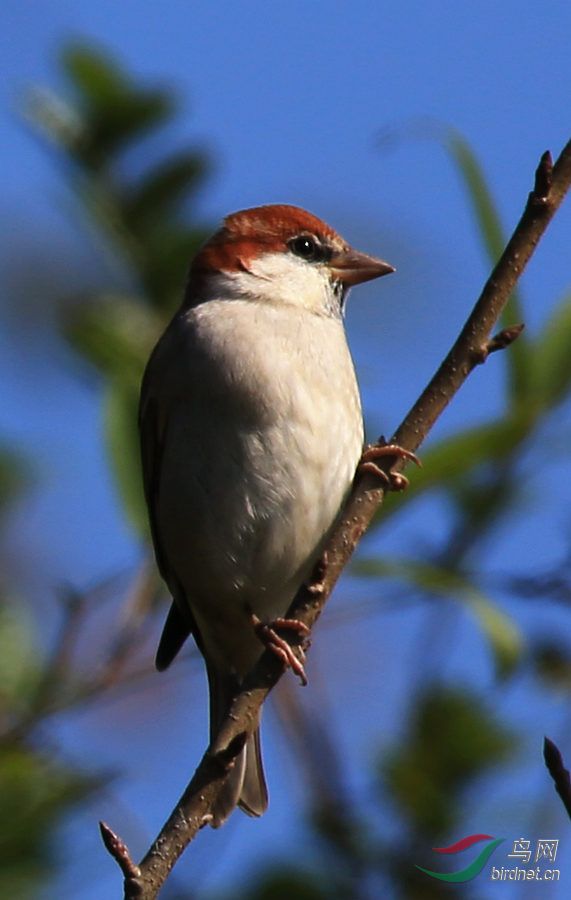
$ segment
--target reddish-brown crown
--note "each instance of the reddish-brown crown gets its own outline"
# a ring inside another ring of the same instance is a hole
[[[328,225],[317,217],[301,208],[290,205],[281,205],[275,204],[244,210],[232,214],[226,217],[223,229],[230,238],[257,238],[261,235],[270,240],[285,242],[295,235],[302,233],[311,233],[325,239],[338,239],[336,232]]]
[[[341,250],[347,246],[333,229],[317,217],[296,206],[275,204],[243,210],[227,216],[222,226],[207,242],[195,258],[191,267],[191,279],[194,286],[204,276],[215,271],[234,272],[247,269],[250,261],[261,253],[285,251],[289,240],[298,234],[313,234]]]

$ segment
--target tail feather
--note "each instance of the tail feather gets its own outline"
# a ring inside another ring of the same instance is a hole
[[[250,816],[259,816],[263,814],[268,804],[268,796],[262,763],[259,727],[249,738],[236,760],[212,809],[213,820],[212,827],[220,827],[237,805]],[[223,718],[239,686],[238,678],[216,671],[212,666],[207,665],[210,694],[210,731],[211,739],[217,732]]]
[[[190,615],[186,616],[182,613],[178,604],[173,600],[166,619],[155,658],[155,664],[158,671],[163,671],[168,668],[193,630],[193,624]]]
[[[261,752],[260,727],[248,739],[244,750],[246,761],[239,803],[240,808],[250,816],[261,816],[268,807],[268,795],[263,768]]]

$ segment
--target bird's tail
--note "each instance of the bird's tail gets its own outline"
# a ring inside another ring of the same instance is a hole
[[[268,796],[261,756],[260,731],[259,726],[248,738],[244,747],[236,759],[233,767],[212,809],[213,818],[212,827],[219,827],[223,823],[237,805],[250,816],[261,816],[268,807]],[[211,740],[217,733],[220,725],[239,686],[238,680],[234,677],[218,671],[208,664],[207,668],[210,694],[210,730]]]

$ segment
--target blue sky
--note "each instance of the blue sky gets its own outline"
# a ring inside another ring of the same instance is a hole
[[[0,339],[0,377],[5,388],[0,421],[2,436],[35,457],[36,485],[16,512],[17,527],[6,537],[3,558],[10,574],[25,580],[30,596],[45,607],[46,635],[53,629],[45,586],[71,582],[80,589],[140,560],[140,549],[120,514],[102,449],[98,390],[49,330],[49,313],[36,298],[37,329],[19,312],[12,286],[26,266],[26,253],[47,253],[64,262],[72,281],[86,265],[95,283],[105,285],[113,269],[82,225],[52,158],[24,125],[17,111],[26,88],[37,83],[61,87],[56,54],[65,40],[90,40],[116,54],[129,70],[146,81],[174,86],[180,98],[181,115],[164,137],[170,147],[191,141],[212,154],[214,170],[198,199],[198,214],[209,223],[242,206],[278,201],[301,204],[329,221],[355,245],[386,258],[397,267],[397,275],[354,293],[348,312],[348,327],[372,432],[393,430],[439,361],[480,289],[487,267],[463,188],[443,150],[434,140],[403,140],[386,148],[380,135],[405,132],[430,119],[455,127],[467,138],[484,166],[507,230],[519,216],[539,157],[547,147],[557,153],[569,136],[571,5],[567,2],[402,2],[209,3],[87,0],[5,0],[0,13],[3,42],[0,98],[4,120],[2,206],[6,228],[1,261],[7,276]],[[111,701],[105,710],[54,722],[54,731],[72,760],[94,768],[123,769],[135,735],[136,763],[91,815],[74,825],[74,841],[100,861],[94,815],[106,817],[140,850],[157,827],[203,746],[205,695],[199,679],[185,689],[186,670],[158,679],[153,689],[158,711],[151,724],[121,699]],[[423,622],[414,613],[408,621],[394,613],[347,626],[345,679],[334,679],[336,697],[354,705],[357,737],[347,752],[352,780],[359,780],[370,742],[393,737],[407,680],[399,648],[408,647]],[[222,841],[224,864],[204,879],[204,889],[215,889],[238,865],[253,839],[271,856],[292,815],[290,793],[295,774],[291,757],[282,762],[279,730],[270,711],[266,739],[272,810],[256,825],[237,816],[221,834],[202,836],[185,871],[194,873]],[[533,334],[571,283],[569,243],[571,208],[566,204],[523,278],[527,324]],[[512,527],[511,549],[518,563],[531,557],[534,566],[558,557],[564,546],[568,492],[556,460],[543,490],[561,497],[546,513],[537,510],[538,484],[530,480],[528,509]],[[498,408],[503,362],[495,359],[473,377],[438,427],[438,437],[468,422],[480,421]],[[449,668],[494,695],[488,658],[470,622],[460,624],[461,650],[450,654]],[[330,654],[339,643],[338,630],[324,625],[314,664],[315,694],[333,700]],[[439,531],[447,513],[435,503],[423,519],[396,523],[384,548]],[[387,685],[386,700],[371,716],[361,689],[366,676]],[[560,720],[555,703],[536,714],[538,734]],[[511,700],[512,711],[526,700],[526,685],[520,685]],[[75,896],[71,874],[60,896]],[[514,833],[524,827],[516,816],[506,824]],[[488,820],[475,823],[474,831],[495,828]],[[37,563],[32,573],[26,564],[30,547]],[[152,138],[149,155],[161,149],[160,139]],[[81,900],[102,897],[84,888]],[[111,886],[115,871],[101,869]]]

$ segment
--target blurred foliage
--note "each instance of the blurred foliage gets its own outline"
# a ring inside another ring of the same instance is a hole
[[[25,467],[20,456],[5,447],[0,447],[0,517],[7,508],[11,500],[18,495],[26,480],[27,474]]]
[[[361,559],[357,567],[360,574],[376,577],[395,574],[416,591],[449,597],[453,594],[477,616],[494,654],[498,673],[507,673],[517,662],[525,645],[516,625],[497,609],[482,583],[481,554],[495,527],[512,515],[522,500],[524,485],[522,473],[533,441],[539,440],[552,421],[554,412],[571,395],[571,295],[565,295],[558,303],[537,336],[533,338],[524,332],[502,357],[506,372],[503,408],[496,418],[462,430],[447,438],[433,441],[422,452],[423,467],[410,472],[411,489],[403,497],[388,496],[374,523],[375,528],[385,527],[389,519],[428,491],[438,491],[446,497],[453,517],[449,539],[426,558],[420,560],[405,557],[399,560]],[[448,152],[466,188],[488,261],[495,265],[507,241],[487,180],[468,143],[455,130],[438,128],[435,135]],[[502,317],[503,327],[525,321],[520,292],[514,291]]]
[[[551,639],[536,640],[531,648],[531,661],[536,672],[543,681],[553,686],[553,688],[564,695],[571,693],[571,656],[568,648],[561,640]]]
[[[139,534],[147,532],[139,469],[137,410],[140,375],[152,346],[180,299],[188,262],[208,231],[193,221],[192,202],[209,169],[205,154],[193,148],[179,149],[140,167],[151,153],[147,139],[172,121],[176,107],[171,91],[141,86],[107,55],[78,44],[62,53],[62,66],[68,89],[64,97],[39,88],[28,98],[27,115],[52,149],[66,182],[72,186],[91,235],[102,242],[116,264],[117,277],[97,295],[87,292],[65,311],[62,329],[75,351],[99,374],[105,411],[105,434],[109,458],[127,514]],[[227,896],[238,900],[404,898],[427,900],[448,896],[449,889],[419,873],[414,863],[430,865],[430,847],[466,832],[463,812],[468,794],[477,792],[485,775],[513,760],[519,742],[468,689],[450,689],[427,681],[409,703],[407,728],[396,744],[379,756],[363,803],[342,787],[339,775],[308,781],[306,826],[300,822],[300,858],[279,860]],[[497,418],[433,444],[423,455],[424,468],[411,472],[411,490],[401,498],[389,497],[374,526],[378,529],[428,491],[443,494],[452,513],[449,534],[436,546],[412,549],[400,559],[361,559],[354,572],[392,587],[396,580],[416,600],[456,601],[476,617],[492,651],[498,675],[506,680],[528,665],[549,689],[571,691],[571,655],[563,640],[528,641],[483,580],[482,553],[494,530],[521,503],[525,459],[532,446],[539,467],[541,435],[557,407],[568,399],[571,389],[571,304],[564,298],[536,337],[525,335],[503,357],[506,369],[504,408]],[[62,605],[62,629],[51,654],[44,659],[34,651],[33,628],[4,589],[0,619],[0,897],[31,898],[56,864],[55,826],[74,804],[85,802],[98,785],[35,744],[37,731],[53,710],[83,702],[121,677],[130,646],[138,642],[142,627],[127,616],[102,671],[90,680],[78,676],[70,660],[80,626],[81,598],[67,598]],[[467,142],[449,129],[439,135],[465,184],[487,257],[495,263],[506,238],[485,177]],[[518,597],[531,596],[569,602],[571,580],[566,569],[545,573],[533,583],[510,572],[503,589]],[[0,451],[0,515],[17,495],[24,473],[9,450]],[[324,741],[300,729],[315,772],[335,769],[323,761]],[[513,295],[504,324],[523,319],[521,298]],[[136,596],[156,595],[156,583],[145,573]],[[477,888],[464,885],[463,897],[477,897]],[[391,828],[387,829],[386,806],[393,808]],[[169,896],[187,896],[169,885]]]
[[[354,563],[354,571],[358,574],[380,578],[395,577],[415,587],[420,593],[426,596],[446,597],[461,603],[473,613],[477,620],[492,649],[497,675],[502,676],[508,675],[520,660],[523,649],[523,638],[520,631],[513,621],[478,588],[471,579],[450,567],[427,562],[408,559],[404,561],[395,562],[378,559],[367,559]]]
[[[414,713],[407,738],[382,761],[382,769],[400,814],[405,816],[416,833],[423,837],[426,844],[450,834],[460,817],[462,793],[487,769],[508,757],[515,744],[503,727],[493,721],[477,697],[464,692],[442,690],[430,692],[420,699]]]
[[[85,801],[101,782],[95,779],[90,779],[75,772],[70,766],[57,763],[55,759],[27,746],[21,740],[12,744],[4,740],[0,744],[0,790],[1,804],[0,827],[0,896],[17,900],[37,897],[39,887],[45,884],[60,861],[55,826],[71,807]]]
[[[519,741],[491,713],[476,694],[470,691],[435,686],[421,694],[415,709],[411,711],[407,732],[398,745],[381,759],[379,765],[382,781],[392,799],[397,815],[405,818],[405,838],[400,838],[396,846],[380,857],[388,859],[395,879],[402,886],[398,896],[417,898],[443,897],[442,888],[431,883],[409,863],[433,867],[432,847],[447,843],[450,836],[463,833],[463,812],[466,808],[468,793],[478,790],[487,772],[513,759]],[[458,868],[457,859],[447,863],[438,860],[438,871]],[[463,886],[469,896],[477,896],[477,882],[473,892],[470,885]]]
[[[73,347],[95,366],[105,382],[106,435],[114,472],[129,518],[141,535],[147,535],[147,519],[142,498],[137,429],[138,394],[141,374],[152,347],[180,301],[189,261],[210,230],[188,223],[189,205],[208,172],[206,156],[192,147],[167,154],[140,171],[134,154],[143,139],[170,123],[177,108],[171,91],[138,86],[110,57],[86,46],[71,46],[62,54],[62,67],[70,88],[69,99],[38,88],[30,95],[26,115],[55,148],[64,173],[74,189],[88,223],[120,265],[132,293],[117,292],[115,285],[96,295],[88,294],[68,312],[63,328]]]
[[[20,900],[36,898],[40,887],[47,883],[61,861],[57,840],[57,825],[72,808],[86,801],[102,785],[102,779],[85,775],[66,762],[60,761],[56,752],[48,752],[44,742],[34,740],[34,732],[46,713],[44,687],[51,674],[50,666],[37,654],[33,639],[33,626],[15,597],[0,584],[0,896]],[[0,516],[4,511],[6,497],[0,499]],[[15,472],[10,482],[18,481]]]
[[[69,86],[69,99],[38,88],[31,93],[26,108],[27,117],[53,146],[65,178],[72,186],[87,222],[115,261],[121,288],[114,283],[97,296],[87,292],[65,307],[63,330],[73,347],[94,367],[102,379],[106,430],[111,462],[128,514],[139,531],[146,534],[146,517],[142,501],[137,428],[138,390],[143,367],[157,337],[179,301],[189,260],[207,233],[199,226],[189,225],[185,213],[207,170],[206,157],[193,149],[183,149],[159,159],[140,173],[135,156],[140,142],[170,121],[176,108],[171,91],[142,88],[131,80],[113,60],[86,47],[69,47],[62,56],[63,71]],[[124,622],[101,670],[91,677],[76,671],[72,657],[85,602],[69,594],[61,597],[61,627],[51,651],[44,657],[35,648],[34,625],[8,588],[0,592],[0,896],[20,900],[36,897],[64,856],[57,844],[57,825],[76,804],[85,803],[103,781],[82,774],[47,750],[44,740],[37,740],[37,731],[53,711],[81,703],[107,687],[122,670],[133,636],[134,620]],[[3,447],[0,451],[0,517],[17,498],[27,475],[18,455]],[[156,592],[155,577],[139,585],[138,596]]]
[[[415,868],[415,864],[431,864],[431,847],[461,832],[467,793],[476,790],[488,773],[513,758],[518,746],[517,737],[500,724],[474,692],[435,685],[416,698],[405,732],[394,746],[380,755],[370,793],[377,807],[355,801],[349,806],[340,792],[336,803],[324,794],[314,794],[310,821],[314,832],[315,860],[313,868],[295,867],[285,862],[256,877],[245,889],[225,895],[223,900],[265,900],[298,896],[312,900],[336,900],[403,897],[407,900],[437,900],[446,896],[447,886],[429,879]],[[392,840],[378,830],[389,802],[398,825]],[[477,898],[477,888],[464,883],[462,897]],[[439,871],[453,870],[456,866],[445,858],[438,860]],[[316,744],[311,746],[318,766],[323,747]]]

